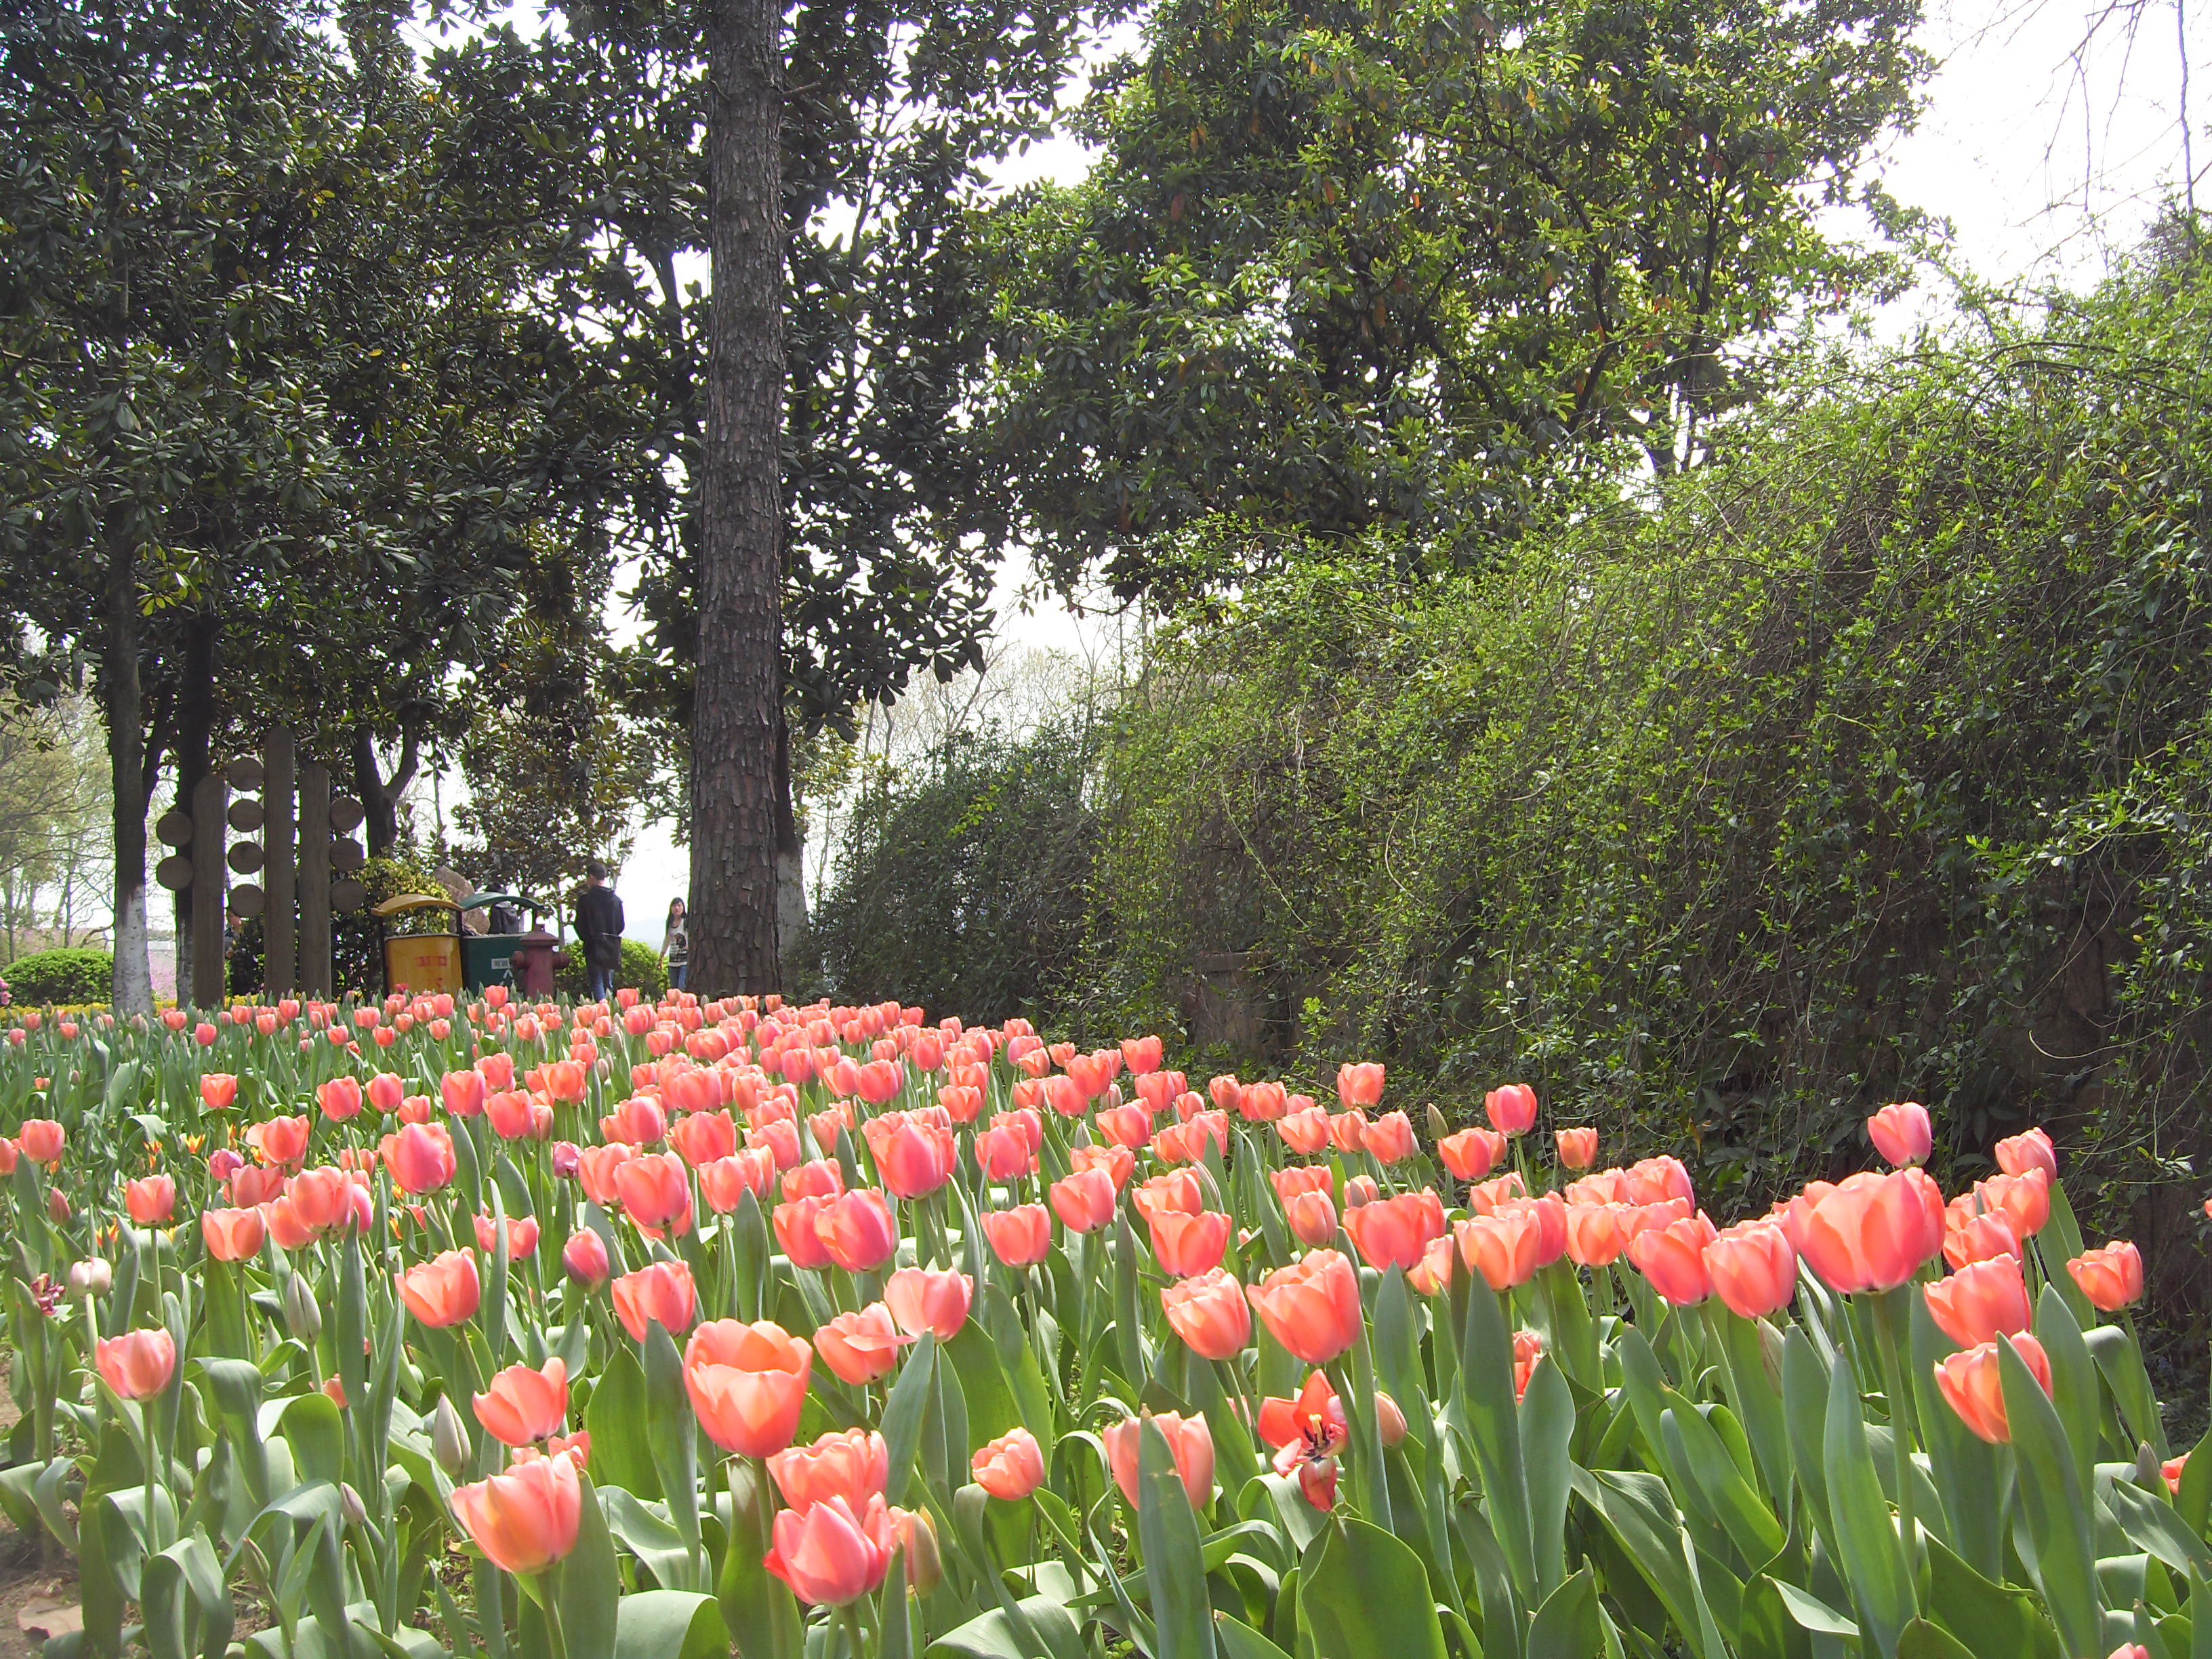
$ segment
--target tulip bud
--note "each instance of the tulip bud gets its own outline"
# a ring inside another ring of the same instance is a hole
[[[321,1331],[323,1321],[320,1305],[312,1288],[302,1275],[295,1273],[287,1281],[283,1295],[283,1304],[288,1327],[293,1335],[304,1343],[313,1343]]]
[[[365,1506],[360,1495],[351,1484],[342,1482],[340,1486],[341,1509],[346,1524],[359,1526],[366,1523],[368,1516]]]
[[[1450,1132],[1449,1121],[1441,1110],[1431,1102],[1426,1108],[1426,1121],[1432,1140],[1440,1140],[1447,1136]]]
[[[105,1259],[94,1256],[74,1262],[70,1268],[66,1278],[71,1298],[79,1299],[105,1296],[112,1286],[113,1269]]]
[[[432,1437],[434,1455],[441,1466],[450,1477],[459,1478],[472,1459],[473,1449],[469,1433],[450,1397],[442,1395],[434,1414]]]
[[[907,1511],[895,1511],[901,1539],[905,1547],[907,1584],[911,1593],[925,1597],[939,1587],[943,1578],[941,1555],[933,1521],[927,1510]]]

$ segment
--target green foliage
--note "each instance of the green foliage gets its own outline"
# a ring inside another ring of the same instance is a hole
[[[1858,175],[1881,135],[1907,118],[1929,60],[1907,41],[1917,0],[1705,0],[1369,5],[1346,0],[1168,0],[1149,15],[1141,53],[1107,75],[1078,122],[1104,155],[1082,185],[1041,192],[997,224],[1006,270],[994,432],[1014,468],[1042,560],[1064,580],[1097,563],[1123,592],[1231,589],[1253,572],[1382,527],[1416,532],[1399,550],[1437,564],[1472,563],[1578,480],[1602,487],[1626,462],[1666,471],[1703,454],[1709,422],[1758,392],[1792,323],[1895,281],[1893,264],[1834,242],[1818,227],[1820,205],[1857,201],[1889,220],[1887,201]]]
[[[979,1022],[1036,1012],[1063,996],[1085,936],[1085,881],[1097,843],[1097,817],[1085,787],[1097,757],[1097,732],[1078,717],[1048,724],[1019,741],[992,730],[959,736],[910,771],[878,770],[863,781],[832,886],[814,907],[799,953],[819,965],[835,994],[896,999],[929,1009],[964,1009]]]
[[[4,972],[15,1003],[26,1006],[105,1003],[108,997],[112,966],[112,953],[94,948],[74,947],[43,951],[19,957],[6,966]]]
[[[1668,483],[1653,509],[1587,514],[1532,537],[1490,574],[1434,589],[1393,584],[1387,548],[1264,584],[1220,620],[1170,637],[1110,747],[1103,797],[1107,827],[1094,886],[1111,911],[1112,935],[1095,947],[1096,1024],[1170,1022],[1188,1012],[1207,957],[1237,963],[1277,1049],[1371,1053],[1464,1103],[1506,1076],[1532,1079],[1564,1120],[1600,1123],[1619,1153],[1695,1144],[1702,1191],[1765,1193],[1864,1158],[1859,1121],[1883,1100],[1918,1097],[1934,1108],[1949,1176],[1983,1172],[1991,1138],[2039,1119],[2055,1125],[2102,1188],[2101,1220],[2199,1155],[2204,988],[2212,964],[2212,509],[2204,364],[2212,348],[2212,280],[2151,258],[2100,295],[1984,346],[1935,343],[1803,382],[1748,434],[1734,461]]]
[[[669,971],[665,959],[650,945],[626,938],[622,941],[620,963],[613,979],[617,989],[637,988],[647,1000],[657,1000],[668,988]],[[572,944],[564,951],[567,962],[555,972],[556,989],[560,994],[581,1000],[586,988],[581,951]]]

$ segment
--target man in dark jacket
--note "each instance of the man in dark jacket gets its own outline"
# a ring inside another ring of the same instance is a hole
[[[611,997],[615,973],[620,963],[622,934],[626,921],[620,898],[605,884],[610,872],[604,863],[595,859],[587,862],[586,887],[578,902],[576,925],[585,957],[588,1000],[601,1001]]]

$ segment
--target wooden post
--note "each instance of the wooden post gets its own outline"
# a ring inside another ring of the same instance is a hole
[[[264,751],[264,899],[263,919],[264,949],[264,988],[271,999],[289,994],[298,988],[298,955],[295,930],[295,743],[289,729],[279,728],[270,733]]]
[[[193,960],[191,988],[179,987],[179,999],[203,1009],[220,1007],[223,1004],[227,967],[224,925],[226,828],[224,821],[228,788],[219,769],[201,779],[194,790],[191,811],[194,826],[191,850],[193,864],[191,914]]]
[[[330,894],[330,769],[319,763],[308,763],[297,768],[299,804],[297,874],[299,973],[300,988],[305,995],[326,998],[331,994],[334,980],[332,922]]]

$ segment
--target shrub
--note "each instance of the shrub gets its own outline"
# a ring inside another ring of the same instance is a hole
[[[1085,939],[1088,877],[1097,837],[1097,817],[1085,792],[1097,756],[1097,728],[1078,716],[1048,723],[1024,739],[993,731],[965,734],[907,772],[880,772],[863,784],[832,884],[813,908],[806,938],[793,954],[818,963],[835,994],[858,1001],[894,998],[932,1010],[970,1010],[977,1021],[1044,1012],[1061,1001]]]
[[[616,989],[637,988],[647,1000],[657,1000],[668,988],[668,964],[654,948],[627,937],[622,942],[621,960],[615,975]],[[568,963],[556,972],[556,986],[560,994],[580,1000],[586,988],[580,945],[571,940],[562,947]]]
[[[1987,1171],[1994,1137],[2048,1120],[2107,1226],[2186,1242],[2174,1180],[2211,1148],[2200,1125],[2212,920],[2212,437],[2203,381],[2212,349],[2212,281],[2167,269],[2144,270],[2041,328],[1979,349],[1929,347],[1800,388],[1735,438],[1729,464],[1667,483],[1653,504],[1553,528],[1483,576],[1418,591],[1392,581],[1383,557],[1306,568],[1167,640],[1109,750],[1098,891],[1114,924],[1090,962],[1097,1031],[1191,1019],[1230,966],[1279,1066],[1320,1052],[1370,1054],[1466,1109],[1486,1084],[1526,1077],[1566,1121],[1597,1121],[1620,1152],[1694,1144],[1701,1189],[1752,1202],[1863,1158],[1862,1118],[1887,1099],[1935,1106],[1946,1181]]]
[[[112,955],[106,951],[71,946],[20,957],[0,971],[8,982],[13,1000],[20,1006],[105,1004],[110,999],[112,980]]]

